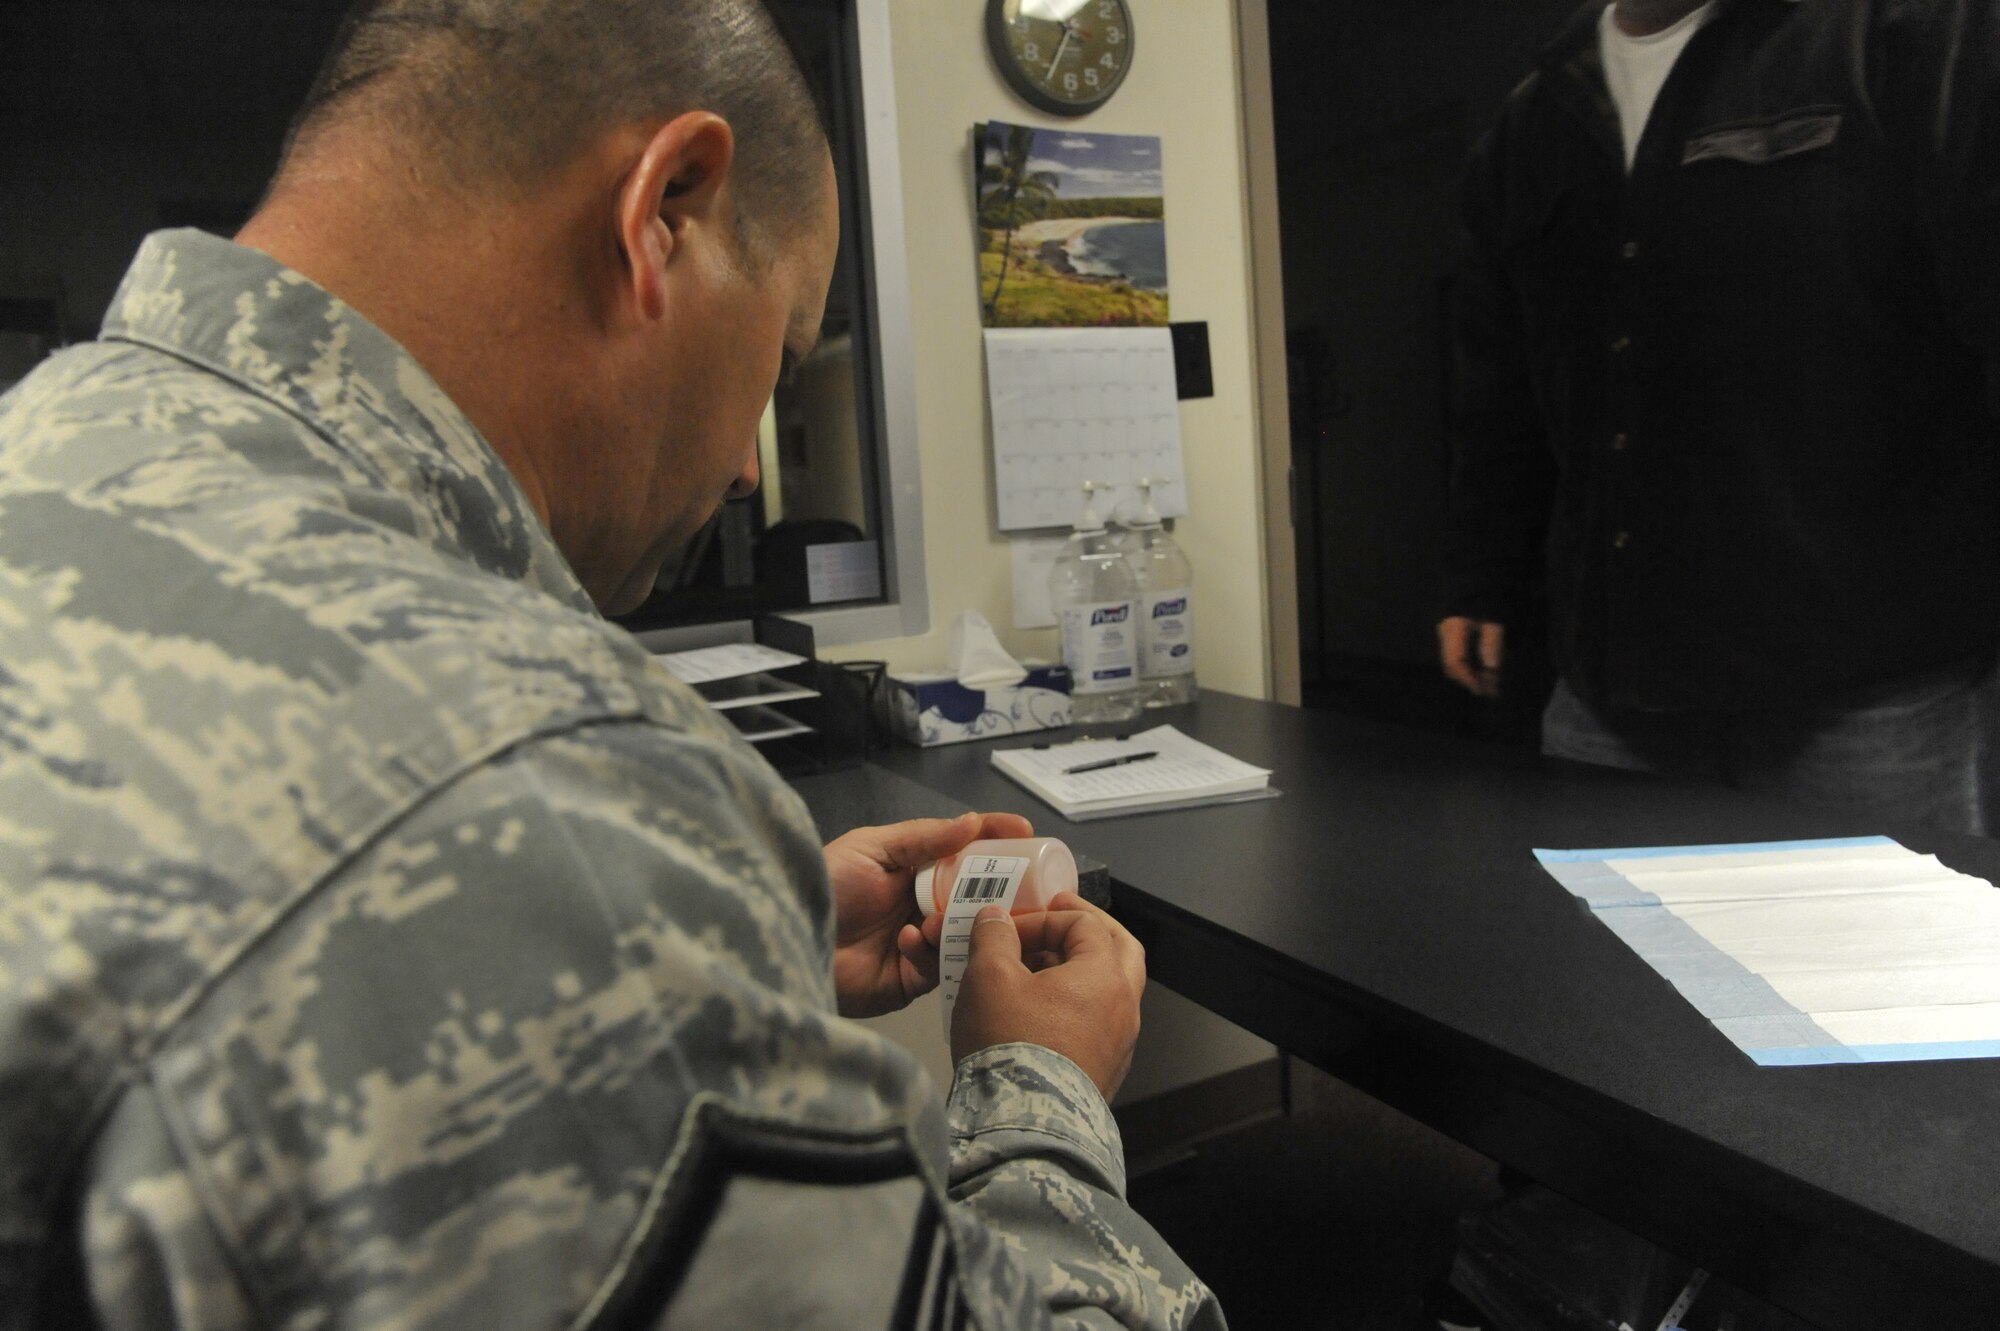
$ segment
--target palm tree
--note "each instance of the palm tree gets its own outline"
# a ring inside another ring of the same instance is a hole
[[[1027,217],[1040,213],[1042,205],[1055,198],[1057,178],[1053,173],[1029,171],[1037,131],[1031,127],[1008,125],[998,160],[985,163],[981,172],[981,186],[992,186],[981,198],[981,223],[1005,229],[1000,270],[991,298],[984,303],[987,322],[993,321],[1007,274],[1015,230]]]

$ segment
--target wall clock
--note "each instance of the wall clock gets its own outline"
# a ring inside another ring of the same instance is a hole
[[[1126,0],[988,0],[987,33],[991,53],[1008,83],[1031,105],[1056,115],[1083,115],[1108,101],[1128,73],[1133,54],[1134,30]]]

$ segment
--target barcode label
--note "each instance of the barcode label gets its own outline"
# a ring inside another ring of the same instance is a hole
[[[989,902],[998,899],[1004,892],[1011,879],[1008,875],[985,877],[962,877],[958,882],[955,900],[962,903]]]
[[[994,904],[1006,909],[1013,907],[1019,886],[1026,877],[1030,862],[1026,857],[979,855],[966,857],[958,864],[945,911],[946,922],[939,943],[941,962],[939,987],[943,996],[944,1029],[948,1036],[957,993],[970,955],[973,920],[979,911]]]

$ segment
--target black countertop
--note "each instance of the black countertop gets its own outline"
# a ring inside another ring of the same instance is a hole
[[[1026,737],[932,750],[897,749],[876,761],[925,788],[977,808],[1014,809],[1112,867],[1114,905],[1147,943],[1154,978],[1440,1128],[1827,1327],[2000,1327],[2000,1209],[1988,1194],[2000,1181],[2000,1062],[1984,1060],[1759,1069],[1540,868],[1531,849],[1764,841],[1884,833],[1989,882],[2000,872],[1999,843],[1543,760],[1507,749],[1212,693],[1106,734],[1164,722],[1273,772],[1281,799],[1072,825],[990,767],[987,750],[1030,742]]]

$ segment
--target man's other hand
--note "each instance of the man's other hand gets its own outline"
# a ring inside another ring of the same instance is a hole
[[[833,972],[839,1010],[844,1016],[865,1017],[898,1010],[937,984],[938,968],[936,945],[919,928],[923,918],[914,896],[915,873],[976,840],[1025,838],[1034,835],[1027,819],[1009,813],[967,814],[954,819],[925,819],[853,830],[824,847],[835,909],[836,933]]]
[[[975,919],[968,962],[952,1018],[951,1047],[954,1062],[995,1044],[1025,1042],[1044,1046],[1073,1060],[1110,1100],[1128,1072],[1140,1024],[1140,1000],[1146,980],[1143,946],[1109,914],[1067,891],[1055,897],[1048,911],[1010,916],[995,906],[983,909]],[[925,929],[926,937],[934,937],[941,924]]]
[[[1437,624],[1441,665],[1446,676],[1480,698],[1494,698],[1499,694],[1505,647],[1505,628],[1502,624],[1463,617],[1449,617]]]

